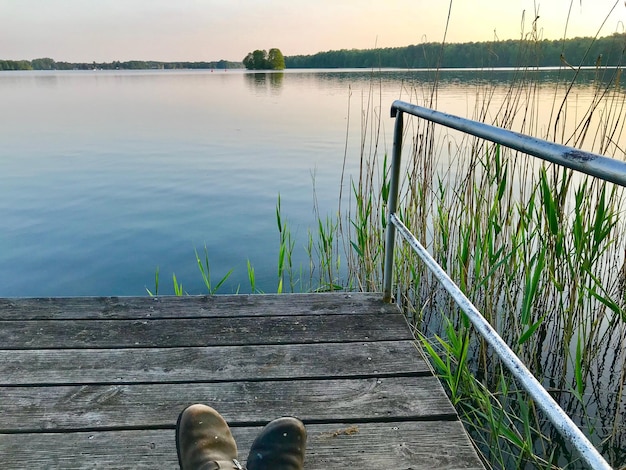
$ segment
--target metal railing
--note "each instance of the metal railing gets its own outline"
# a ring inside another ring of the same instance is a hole
[[[608,469],[612,468],[577,426],[515,354],[460,289],[396,215],[399,185],[403,130],[403,114],[407,113],[490,141],[522,152],[626,187],[626,163],[621,161],[535,138],[508,130],[399,101],[395,101],[391,108],[391,116],[395,117],[394,136],[388,206],[389,218],[387,228],[384,266],[383,297],[386,302],[391,302],[394,250],[396,229],[409,244],[467,316],[475,328],[495,351],[505,365],[545,414],[559,432],[580,454],[583,460],[593,469]]]

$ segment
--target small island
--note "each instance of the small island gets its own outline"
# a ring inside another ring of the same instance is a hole
[[[285,59],[281,51],[277,48],[273,48],[268,51],[262,50],[256,50],[253,52],[249,52],[243,60],[243,65],[249,70],[281,70],[285,69]]]

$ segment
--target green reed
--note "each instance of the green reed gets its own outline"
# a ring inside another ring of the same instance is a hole
[[[231,269],[215,284],[212,283],[211,270],[211,266],[209,260],[208,249],[206,245],[204,247],[204,258],[201,258],[197,250],[195,252],[196,263],[199,269],[203,281],[209,295],[213,295],[217,293],[222,286],[228,279],[235,270]],[[146,288],[146,290],[149,296],[154,297],[159,295],[160,279],[160,270],[158,265],[155,271],[155,286],[153,290]],[[175,273],[172,273],[172,279],[175,296],[182,296],[188,294],[183,288],[182,282],[179,282]],[[253,277],[250,281],[253,282]]]
[[[295,242],[291,236],[291,232],[286,222],[283,218],[281,210],[281,199],[279,193],[276,208],[276,218],[279,235],[278,272],[278,280],[277,293],[283,293],[285,280],[288,279],[289,288],[291,293],[295,291],[295,283],[293,269],[293,254]],[[252,293],[255,289],[253,283],[253,279],[251,279]]]
[[[195,249],[196,261],[204,283],[209,295],[215,294],[231,275],[234,269],[230,269],[216,284],[212,284],[211,270],[207,248],[205,244],[204,249],[204,258],[203,260]],[[174,284],[176,287],[176,281],[174,278]],[[181,293],[182,291],[182,284],[181,286]]]
[[[617,466],[626,460],[626,435],[624,422],[626,362],[626,281],[624,195],[622,188],[554,166],[480,139],[441,132],[428,122],[405,117],[404,164],[398,215],[570,415],[579,424],[610,462]],[[446,385],[451,398],[487,463],[496,468],[578,468],[577,458],[514,381],[497,358],[406,245],[397,244],[394,267],[396,301],[408,315],[433,366]],[[477,100],[472,119],[623,159],[623,133],[626,104],[620,70],[596,68],[590,108],[572,115],[567,109],[576,102],[571,89],[580,77],[578,72],[555,83],[552,110],[540,109],[538,94],[541,83],[528,68],[515,71],[504,100],[496,104],[488,81],[477,85]],[[346,248],[348,283],[364,290],[381,290],[389,167],[385,154],[378,146],[379,133],[381,111],[372,108],[374,97],[365,101],[361,140],[360,173],[352,176],[350,200],[340,202],[339,234]],[[402,99],[436,107],[437,81],[425,86],[404,85]],[[533,41],[539,41],[535,24],[527,41],[520,44],[520,56],[533,54]],[[540,124],[537,115],[547,111],[551,117],[547,126]],[[444,165],[440,156],[449,154],[449,161]],[[375,83],[369,93],[376,94]]]

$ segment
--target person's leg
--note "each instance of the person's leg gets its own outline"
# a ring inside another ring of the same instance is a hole
[[[270,422],[261,432],[254,441],[251,447],[246,466],[248,470],[303,470],[307,434],[304,425],[300,420],[290,417],[283,417]]]
[[[237,460],[237,447],[227,423],[215,409],[205,405],[195,404],[186,408],[179,416],[176,427],[176,444],[179,463],[181,470],[244,470]]]

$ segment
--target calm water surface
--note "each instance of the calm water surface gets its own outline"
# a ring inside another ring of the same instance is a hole
[[[347,173],[353,175],[358,167],[362,116],[372,82],[371,73],[360,71],[290,71],[274,74],[200,71],[76,72],[0,72],[0,229],[0,296],[142,295],[154,287],[154,272],[158,265],[161,275],[160,293],[172,293],[171,273],[175,273],[189,293],[205,293],[193,252],[208,249],[214,282],[233,267],[234,273],[220,293],[249,292],[246,261],[254,265],[259,289],[275,291],[278,241],[275,218],[276,199],[280,193],[284,215],[296,237],[296,263],[306,263],[304,248],[308,227],[314,227],[313,178],[321,214],[336,212],[347,130]],[[429,81],[429,74],[392,71],[376,73],[374,110],[383,116],[382,152],[391,148],[392,119],[388,118],[391,101],[400,97],[422,104],[423,96],[410,92],[412,83]],[[475,75],[457,72],[445,75],[439,91],[439,110],[470,116],[479,84]],[[580,88],[581,106],[591,91]],[[552,87],[546,87],[545,100],[552,100]],[[496,102],[504,96],[505,86],[494,96]]]

